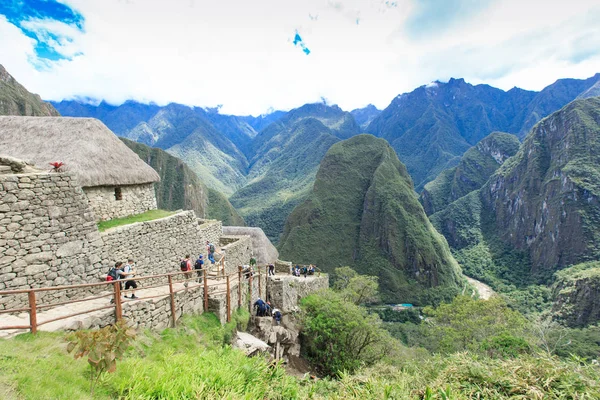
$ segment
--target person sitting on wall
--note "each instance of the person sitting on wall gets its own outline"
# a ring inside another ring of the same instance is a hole
[[[301,270],[301,274],[306,278],[308,273],[308,268],[307,266],[303,266]]]
[[[136,299],[135,293],[135,289],[137,289],[137,283],[133,279],[136,273],[134,260],[130,257],[125,265],[123,270],[122,275],[126,281],[125,286],[126,291],[132,288],[130,299]],[[123,296],[127,298],[127,295]]]
[[[294,276],[299,277],[300,275],[300,269],[298,265],[296,265],[294,272]]]
[[[310,263],[308,270],[308,275],[314,275],[315,271],[315,267],[311,264]]]

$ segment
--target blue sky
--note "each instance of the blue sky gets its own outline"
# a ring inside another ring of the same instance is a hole
[[[507,90],[515,86],[538,90],[562,77],[585,78],[600,70],[600,3],[588,0],[332,0],[129,0],[4,0],[0,5],[0,61],[12,75],[29,89],[47,99],[84,97],[120,103],[128,99],[165,104],[172,101],[199,106],[223,105],[222,112],[259,114],[269,109],[287,109],[325,98],[347,110],[373,103],[383,109],[396,95],[432,81],[461,77],[472,83],[487,83]]]

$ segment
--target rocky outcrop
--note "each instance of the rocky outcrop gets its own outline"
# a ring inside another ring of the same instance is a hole
[[[253,317],[252,322],[252,328],[251,333],[271,346],[271,353],[275,359],[282,359],[289,361],[290,357],[299,357],[300,351],[299,330],[292,317],[285,314],[281,325],[276,325],[272,317]]]
[[[252,335],[248,333],[244,332],[237,332],[235,340],[233,342],[233,347],[242,350],[248,356],[252,356],[263,353],[270,353],[271,348],[268,344]]]
[[[277,262],[279,254],[276,248],[275,248],[262,229],[257,227],[224,226],[223,227],[223,235],[246,235],[251,237],[253,251],[258,265],[264,265]]]
[[[501,239],[515,248],[528,253],[532,262],[532,272],[543,270],[552,270],[590,260],[600,259],[600,233],[597,228],[600,221],[600,97],[575,101],[540,122],[527,137],[517,155],[506,162],[488,182],[481,192],[482,205],[492,216],[495,227]]]
[[[581,327],[596,323],[600,321],[600,262],[591,262],[589,263],[580,264],[557,273],[557,280],[554,286],[553,294],[554,300],[553,308],[554,318],[562,322],[571,327]]]

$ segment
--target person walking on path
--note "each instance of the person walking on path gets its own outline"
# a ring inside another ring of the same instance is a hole
[[[203,275],[203,269],[204,263],[203,256],[201,253],[196,261],[195,260],[194,269],[196,270],[198,278],[198,282],[201,283],[202,283]]]
[[[276,323],[276,325],[280,325],[281,323],[282,315],[280,310],[276,308],[274,308],[272,313],[273,315],[273,317]]]
[[[129,258],[127,263],[125,264],[122,275],[126,281],[125,286],[125,291],[132,289],[130,299],[136,299],[135,293],[135,289],[137,289],[137,284],[133,278],[135,276],[136,272],[135,264],[133,259]],[[128,298],[127,297],[126,293],[124,297]]]
[[[192,279],[193,275],[192,270],[192,264],[191,257],[189,254],[181,261],[180,266],[181,272],[185,272],[184,276],[186,281],[184,284],[185,287],[189,286],[188,285],[187,279],[188,280]]]
[[[274,276],[275,274],[275,266],[273,264],[269,264],[268,269],[268,275],[270,276]]]
[[[215,264],[214,253],[215,255],[216,250],[215,245],[208,241],[206,241],[208,258],[211,263],[211,264]]]

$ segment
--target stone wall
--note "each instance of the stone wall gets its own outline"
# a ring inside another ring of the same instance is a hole
[[[270,299],[272,306],[280,309],[283,313],[287,313],[297,311],[300,299],[307,296],[312,293],[329,287],[329,279],[327,275],[322,275],[321,277],[315,276],[304,277],[282,276],[269,277],[268,280]]]
[[[249,280],[243,278],[241,282],[241,308],[248,310],[251,306],[259,297],[259,283],[258,279],[252,279],[252,294],[249,290]],[[227,297],[225,293],[222,293],[214,295],[209,294],[208,311],[214,313],[219,318],[222,323],[225,323],[227,318]],[[237,279],[231,281],[230,287],[231,305],[230,304],[232,316],[238,308],[239,288]],[[263,279],[262,291],[266,290]]]
[[[220,251],[225,257],[225,273],[228,274],[234,273],[238,271],[238,266],[246,265],[249,264],[250,259],[253,255],[252,250],[252,242],[250,236],[222,236],[221,239],[225,245],[221,247]]]
[[[106,269],[117,261],[126,261],[129,257],[135,260],[138,273],[142,275],[154,275],[180,271],[180,261],[189,253],[194,260],[201,252],[206,258],[206,240],[219,244],[221,222],[214,220],[198,220],[192,210],[181,212],[165,218],[113,228],[100,234],[104,244],[101,255],[102,263]]]
[[[95,222],[95,216],[82,189],[78,185],[75,175],[68,173],[43,173],[0,175],[0,290],[22,289],[82,283],[87,282],[85,276],[100,267],[99,258],[91,256],[102,245]],[[22,306],[24,301],[22,297],[8,296],[0,298],[0,309],[12,308]],[[39,298],[51,299],[54,293],[47,292]]]
[[[156,198],[153,183],[145,183],[147,184],[120,186],[116,187],[110,186],[86,187],[84,190],[95,213],[98,220],[108,220],[142,213],[157,208]],[[116,190],[120,190],[121,199],[117,201],[116,196]]]

